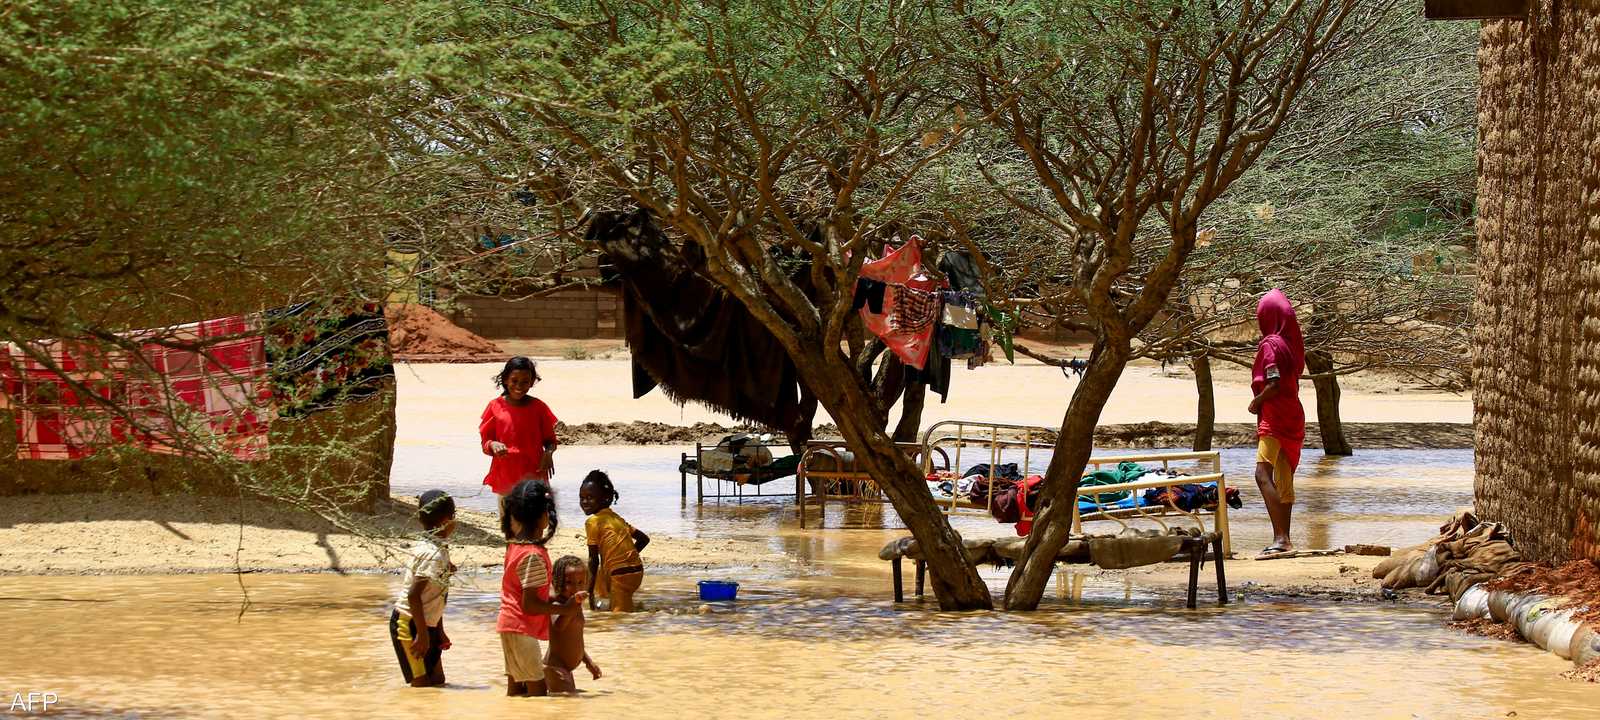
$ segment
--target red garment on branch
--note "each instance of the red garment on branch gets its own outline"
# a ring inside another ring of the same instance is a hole
[[[12,344],[0,345],[0,406],[15,410],[18,459],[79,459],[110,445],[133,444],[151,452],[178,453],[174,436],[192,434],[194,429],[174,427],[176,421],[190,419],[236,457],[247,460],[265,457],[273,404],[264,338],[255,316],[235,316],[128,334],[126,338],[141,343],[138,354],[96,349],[57,340],[43,341],[32,346],[33,355]]]
[[[866,306],[860,310],[866,328],[885,342],[889,349],[907,365],[920,370],[924,368],[933,340],[934,328],[940,309],[938,293],[939,283],[927,274],[922,263],[919,237],[914,236],[905,245],[889,252],[881,259],[864,263],[859,277],[886,283],[889,287],[884,296],[883,313],[874,313]]]

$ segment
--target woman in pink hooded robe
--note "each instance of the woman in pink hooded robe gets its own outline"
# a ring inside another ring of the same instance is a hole
[[[1293,477],[1298,464],[1305,433],[1305,414],[1298,395],[1298,382],[1304,370],[1304,341],[1292,306],[1282,290],[1273,289],[1261,298],[1256,312],[1262,337],[1252,370],[1252,389],[1254,397],[1249,406],[1250,413],[1258,415],[1258,447],[1256,479],[1269,514],[1274,536],[1272,544],[1262,551],[1263,556],[1291,551],[1290,524],[1294,496]]]

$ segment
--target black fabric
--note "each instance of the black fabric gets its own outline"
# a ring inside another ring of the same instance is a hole
[[[887,284],[880,281],[864,278],[860,278],[857,282],[853,297],[853,310],[858,310],[865,306],[872,314],[882,314]]]
[[[407,684],[415,680],[408,658],[408,652],[398,635],[398,627],[401,622],[408,623],[411,637],[416,637],[416,622],[411,618],[401,616],[397,610],[392,610],[388,625],[391,642],[401,668],[402,676]],[[433,675],[442,661],[443,630],[439,627],[427,627],[430,641],[429,649],[423,659],[425,674]]]
[[[931,391],[939,395],[942,403],[946,402],[949,391],[951,371],[951,358],[941,352],[940,344],[935,337],[935,342],[931,343],[923,368],[905,367],[906,383],[925,383]],[[936,334],[944,328],[935,329]]]
[[[951,290],[971,292],[980,298],[984,298],[984,290],[977,265],[969,253],[963,251],[947,250],[942,255],[938,265],[939,271],[947,277]]]
[[[994,466],[994,478],[1015,481],[1023,479],[1017,463],[1006,463]],[[987,479],[990,473],[990,464],[984,463],[969,467],[962,476],[966,477],[981,476]]]
[[[621,280],[626,340],[633,358],[633,397],[641,397],[659,385],[672,400],[701,402],[738,418],[783,431],[793,445],[809,439],[818,402],[800,383],[798,370],[781,344],[742,304],[697,272],[704,259],[692,244],[680,250],[665,234],[646,211],[599,213],[588,228],[588,240],[598,245]]]

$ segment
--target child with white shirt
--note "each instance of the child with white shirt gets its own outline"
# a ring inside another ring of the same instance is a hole
[[[429,490],[419,497],[418,517],[425,534],[412,548],[402,587],[389,621],[389,632],[405,681],[413,687],[437,687],[446,683],[440,654],[452,645],[443,628],[443,613],[448,594],[449,578],[457,568],[450,560],[447,540],[456,529],[456,510],[453,498],[441,490]]]

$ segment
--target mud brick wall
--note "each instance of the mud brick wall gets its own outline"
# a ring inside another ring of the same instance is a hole
[[[451,318],[459,325],[485,338],[621,338],[623,333],[621,300],[616,291],[607,289],[580,289],[560,292],[547,296],[516,300],[476,296],[456,297],[455,302],[460,308]]]
[[[1600,558],[1600,1],[1535,0],[1527,21],[1487,21],[1482,29],[1478,206],[1479,271],[1473,365],[1476,432],[1476,504],[1481,517],[1506,522],[1523,554],[1542,560]]]

